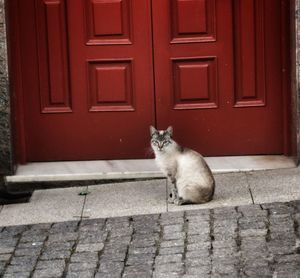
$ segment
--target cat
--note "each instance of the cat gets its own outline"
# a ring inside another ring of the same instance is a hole
[[[179,145],[172,139],[173,133],[173,129],[171,126],[164,130],[157,130],[152,126],[150,126],[151,146],[154,152],[156,163],[165,176],[171,181],[172,187],[169,202],[179,205],[188,204],[202,204],[211,201],[213,197],[215,189],[215,180],[209,167],[202,156],[197,152],[188,148],[184,148]]]

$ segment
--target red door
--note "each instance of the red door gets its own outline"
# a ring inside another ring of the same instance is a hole
[[[182,144],[193,148],[205,155],[276,154],[284,152],[283,94],[284,84],[282,72],[282,17],[280,0],[25,0],[13,0],[18,13],[14,13],[14,22],[19,21],[19,34],[21,49],[22,82],[25,140],[20,152],[25,161],[40,161],[133,158],[147,157],[149,142],[148,126],[155,123],[158,128],[166,128],[169,124],[174,126],[176,139]]]
[[[156,99],[157,122],[160,129],[170,125],[174,126],[176,138],[184,144],[196,149],[205,155],[277,154],[283,152],[283,107],[281,62],[282,58],[281,48],[280,1],[276,0],[188,0],[167,1],[153,0],[153,23]]]
[[[18,0],[22,18],[20,20],[21,38],[23,50],[31,54],[23,55],[23,67],[33,66],[25,73],[23,88],[25,95],[26,161],[32,161],[107,159],[144,157],[147,147],[148,137],[148,126],[154,122],[154,108],[153,81],[150,0],[113,0],[109,1],[95,0],[26,0]]]

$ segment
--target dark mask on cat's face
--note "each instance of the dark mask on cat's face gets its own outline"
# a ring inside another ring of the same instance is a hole
[[[152,126],[150,126],[151,141],[151,145],[154,151],[164,152],[172,143],[172,139],[173,129],[171,126],[169,127],[165,130],[157,130]]]

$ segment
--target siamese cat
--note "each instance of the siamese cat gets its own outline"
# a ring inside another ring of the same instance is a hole
[[[214,195],[215,183],[214,178],[210,169],[204,159],[200,154],[193,150],[179,146],[172,138],[173,132],[173,128],[169,127],[165,130],[157,130],[152,126],[150,126],[151,146],[155,154],[155,160],[158,166],[161,170],[172,183],[172,188],[169,201],[177,205],[190,204],[200,204],[211,201]]]

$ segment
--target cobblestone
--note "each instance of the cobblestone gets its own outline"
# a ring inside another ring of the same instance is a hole
[[[193,278],[197,277],[206,278],[274,277],[279,278],[300,278],[300,256],[299,252],[300,244],[299,232],[300,210],[300,200],[287,203],[277,203],[213,209],[193,210],[182,212],[172,212],[161,214],[103,219],[85,219],[81,221],[8,227],[0,227],[0,277],[12,278],[33,277],[82,277],[86,278],[93,277],[110,278],[141,277],[166,278],[178,277]]]

